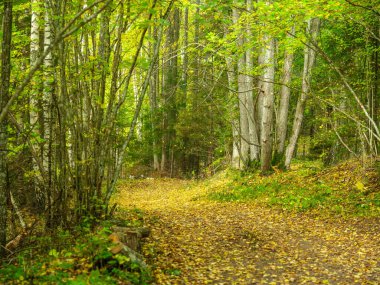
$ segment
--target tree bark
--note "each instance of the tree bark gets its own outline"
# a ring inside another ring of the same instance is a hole
[[[231,56],[226,56],[227,77],[228,81],[229,91],[229,95],[233,98],[231,117],[232,117],[231,121],[232,131],[232,148],[231,167],[235,169],[240,169],[240,156],[239,151],[240,147],[239,132],[240,127],[239,123],[238,114],[236,114],[238,111],[238,102],[239,101],[235,100],[236,95],[234,91],[236,88],[237,79],[236,77],[235,64]]]
[[[273,121],[274,99],[274,87],[275,65],[274,58],[275,40],[270,36],[266,35],[264,39],[266,46],[264,49],[264,58],[263,62],[264,66],[263,75],[263,108],[261,126],[261,168],[262,172],[268,172],[271,168],[272,153],[273,135]]]
[[[157,106],[157,94],[159,82],[159,78],[158,67],[155,62],[154,70],[150,79],[149,86],[149,100],[151,112],[150,113],[151,118],[152,138],[153,162],[153,169],[156,171],[160,170],[160,165],[158,151],[158,144],[157,140],[158,136],[157,131],[157,112],[156,114]],[[154,45],[150,43],[150,49],[151,55],[153,58],[156,47],[156,42]],[[151,28],[151,33],[156,41],[157,41],[157,28]],[[153,34],[152,32],[153,29]]]
[[[284,60],[282,84],[280,94],[280,104],[278,113],[277,130],[277,147],[276,152],[279,157],[283,157],[284,152],[285,148],[285,143],[287,132],[287,128],[289,107],[289,103],[291,90],[290,87],[292,74],[293,64],[294,55],[292,50],[286,50],[285,53]],[[291,32],[293,36],[295,33],[295,26],[293,26]],[[290,34],[288,37],[292,37]]]
[[[135,70],[133,77],[133,88],[135,104],[138,105],[139,87],[141,79],[139,75],[137,74],[137,70]],[[142,140],[142,124],[141,117],[139,117],[137,121],[136,128],[136,136],[138,141],[141,142]],[[141,75],[141,70],[140,73]]]
[[[11,52],[12,30],[12,0],[5,0],[3,3],[3,24],[2,22],[3,31],[2,40],[1,67],[0,103],[0,107],[4,108],[8,102],[9,98],[10,77],[11,71]],[[7,167],[7,157],[8,129],[7,131],[8,123],[6,118],[0,124],[0,256],[4,256],[6,252],[5,250],[7,235],[7,202],[9,194]]]
[[[301,95],[298,100],[293,124],[292,133],[290,139],[289,144],[286,149],[285,160],[285,167],[289,169],[292,158],[294,154],[298,139],[300,134],[306,103],[310,89],[311,79],[311,72],[315,62],[316,52],[309,44],[305,49],[304,64]],[[307,33],[310,34],[312,44],[316,42],[319,31],[320,25],[320,18],[313,18],[308,21]]]
[[[246,65],[246,97],[247,107],[248,123],[249,131],[250,153],[250,161],[254,162],[259,160],[260,156],[259,138],[258,133],[257,126],[256,115],[253,97],[254,92],[253,91],[253,86],[254,84],[252,75],[248,73],[254,68],[252,52],[252,48],[248,48],[245,53]],[[252,36],[251,23],[249,22],[247,23],[246,32],[248,40],[249,42]],[[252,0],[247,0],[247,12],[250,13],[252,12]]]
[[[53,56],[52,52],[49,48],[53,42],[53,32],[52,30],[53,24],[51,16],[53,14],[52,3],[45,2],[44,19],[44,52],[47,52],[43,65],[44,69],[43,76],[43,88],[42,111],[42,133],[41,137],[43,138],[42,151],[42,159],[45,172],[48,174],[48,183],[45,187],[44,191],[45,199],[45,210],[47,210],[47,220],[46,222],[48,227],[52,225],[53,215],[53,193],[52,160],[52,126],[53,122],[52,117],[52,105],[55,83],[55,79],[53,73]]]
[[[182,84],[183,100],[186,108],[187,100],[188,80],[188,61],[189,63],[188,56],[188,52],[187,52],[189,41],[188,28],[189,30],[189,9],[187,6],[184,11],[183,22],[183,48],[182,61],[183,61],[182,68]]]
[[[40,29],[39,22],[39,13],[37,12],[38,8],[38,0],[31,0],[31,30],[30,41],[30,66],[35,65],[39,55],[40,48],[39,46],[40,42],[39,27]],[[38,98],[38,94],[37,87],[34,86],[38,83],[34,82],[33,81],[30,100],[30,122],[33,127],[38,123],[38,113],[39,109]]]
[[[163,72],[165,73],[164,78],[164,83],[162,87],[162,92],[165,111],[163,121],[162,157],[161,158],[161,170],[164,171],[168,169],[168,165],[170,153],[172,147],[172,142],[174,141],[175,133],[174,127],[176,118],[176,95],[178,80],[178,56],[177,52],[179,36],[179,8],[174,8],[170,21],[171,23],[167,31],[167,39],[166,43],[167,51],[165,63]]]
[[[249,162],[249,151],[250,147],[249,143],[250,139],[250,134],[248,114],[247,86],[246,65],[246,53],[241,51],[244,47],[244,40],[243,33],[238,35],[237,44],[238,50],[240,49],[240,53],[237,63],[237,85],[239,104],[238,102],[239,110],[239,121],[240,125],[239,132],[240,141],[239,145],[240,147],[239,151],[241,163],[240,166],[241,169],[245,168]],[[235,7],[233,10],[233,22],[237,27],[239,20],[239,15],[238,11]]]
[[[30,108],[29,112],[30,124],[32,130],[38,138],[42,139],[43,125],[42,95],[40,95],[43,88],[34,77],[31,81],[30,98],[29,104]],[[35,66],[40,54],[40,11],[39,13],[40,5],[37,0],[31,0],[31,19],[30,50],[30,66]],[[44,180],[40,177],[43,175],[40,170],[36,161],[35,156],[31,161],[31,168],[36,174],[32,181],[35,199],[38,205],[41,205],[41,209],[45,206],[44,195],[44,185],[39,183]],[[41,160],[43,157],[43,145],[36,140],[33,144],[38,151]]]

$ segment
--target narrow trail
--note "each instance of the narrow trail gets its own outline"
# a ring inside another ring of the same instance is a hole
[[[151,236],[145,245],[145,254],[155,262],[154,274],[157,284],[380,284],[380,225],[378,219],[360,218],[343,219],[339,218],[319,218],[304,214],[291,213],[262,207],[254,204],[232,203],[220,203],[209,201],[204,198],[208,191],[207,187],[194,185],[187,181],[154,179],[137,181],[120,186],[117,201],[124,208],[135,207],[144,211],[147,225],[152,229]]]

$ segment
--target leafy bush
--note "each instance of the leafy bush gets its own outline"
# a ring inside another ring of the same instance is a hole
[[[65,231],[60,231],[56,236],[37,238],[32,238],[30,241],[33,246],[26,247],[24,251],[18,255],[16,260],[9,264],[3,264],[0,268],[0,284],[6,284],[106,284],[120,284],[120,281],[127,282],[131,284],[148,284],[150,280],[150,272],[142,268],[137,264],[130,261],[128,257],[120,254],[114,255],[109,250],[112,244],[108,237],[110,231],[108,227],[98,227],[96,233],[88,232],[87,228],[81,228],[72,233]]]

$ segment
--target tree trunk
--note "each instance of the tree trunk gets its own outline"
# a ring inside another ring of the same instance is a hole
[[[264,89],[264,85],[263,72],[258,76],[257,85],[257,98],[255,104],[256,117],[257,127],[257,131],[260,142],[261,142],[262,121],[263,113],[263,107]],[[265,52],[263,47],[260,47],[259,54],[258,59],[257,57],[258,66],[260,67],[264,66],[264,54]]]
[[[2,26],[3,30],[2,33],[1,74],[0,97],[0,105],[1,109],[8,103],[9,97],[10,78],[11,68],[11,54],[12,26],[12,0],[5,0],[3,3],[3,21]],[[0,124],[0,256],[4,256],[6,252],[5,251],[7,232],[7,202],[9,193],[7,169],[7,144],[8,140],[7,119],[4,119]]]
[[[141,79],[139,75],[137,74],[137,70],[135,70],[133,77],[133,89],[135,102],[136,106],[138,104],[139,88],[140,83]],[[136,128],[136,136],[138,141],[141,142],[142,140],[142,126],[141,117],[139,117],[137,121]],[[138,72],[141,74],[141,71]]]
[[[289,169],[292,158],[294,154],[298,139],[300,134],[306,103],[310,89],[311,72],[315,62],[316,53],[314,49],[309,47],[305,47],[304,65],[301,94],[297,103],[296,111],[292,130],[292,134],[290,138],[289,144],[286,150],[285,159],[285,167]],[[310,20],[309,19],[308,24],[307,32],[311,37],[312,44],[316,42],[319,31],[320,25],[320,18],[314,18]]]
[[[247,166],[249,161],[249,152],[250,146],[249,144],[250,138],[248,114],[247,86],[246,65],[246,56],[245,52],[242,52],[238,60],[237,65],[237,78],[238,80],[237,85],[239,104],[239,118],[240,126],[239,130],[240,142],[240,147],[239,152],[242,163],[240,165],[241,169]],[[243,33],[238,35],[237,44],[238,50],[243,48],[244,40]],[[235,7],[233,10],[233,21],[236,26],[239,20],[239,15],[238,11]]]
[[[260,156],[259,138],[258,134],[254,102],[253,97],[254,92],[253,91],[253,86],[254,84],[252,75],[248,73],[254,68],[253,63],[253,59],[252,52],[251,48],[248,48],[245,54],[246,64],[246,95],[247,109],[246,107],[248,118],[249,135],[250,149],[250,161],[258,161]],[[248,41],[250,41],[252,36],[251,23],[248,21],[246,30]],[[252,0],[247,0],[247,10],[250,14],[252,10]]]
[[[93,183],[91,196],[95,199],[102,199],[102,187],[104,176],[106,156],[107,154],[106,150],[109,146],[109,141],[107,141],[104,135],[105,131],[105,127],[103,125],[105,118],[104,106],[106,103],[106,83],[108,75],[108,70],[110,59],[110,55],[111,49],[110,44],[110,29],[109,24],[110,20],[111,8],[109,5],[101,15],[99,30],[98,45],[98,52],[97,56],[98,64],[97,66],[98,70],[94,72],[97,79],[95,79],[96,92],[95,95],[98,101],[95,105],[95,111],[93,117],[93,126],[95,133],[95,138],[93,154],[96,159],[93,165]],[[93,205],[96,207],[91,207],[93,214],[97,215],[100,214],[99,205]]]
[[[47,217],[46,224],[48,228],[52,225],[53,215],[53,192],[52,161],[52,143],[53,139],[52,134],[52,104],[55,81],[53,73],[53,55],[51,51],[47,53],[47,54],[44,60],[44,76],[43,80],[44,88],[43,92],[42,109],[43,118],[42,133],[43,143],[42,158],[44,170],[47,174],[48,180],[44,190],[45,198],[45,210],[47,210]],[[44,52],[47,52],[53,41],[52,21],[51,17],[53,10],[51,6],[52,3],[45,2],[44,20]]]
[[[271,37],[267,35],[264,39],[264,43],[266,44],[263,63],[264,64],[263,77],[263,105],[261,127],[261,168],[262,172],[268,172],[271,168],[272,151],[273,137],[272,133],[273,131],[273,121],[274,99],[274,87],[275,65],[274,58],[275,40]]]
[[[34,66],[39,56],[40,46],[39,48],[40,41],[39,28],[39,13],[37,12],[38,8],[38,0],[31,0],[31,19],[30,52],[30,66]],[[34,87],[37,83],[33,81],[30,99],[30,122],[33,127],[38,123],[38,113],[39,109],[38,98],[38,91],[36,87]]]
[[[170,25],[167,31],[167,42],[166,40],[167,51],[164,69],[164,83],[162,87],[162,91],[165,111],[163,121],[163,134],[162,147],[161,170],[163,171],[167,170],[167,165],[175,135],[174,127],[176,118],[176,95],[178,79],[178,56],[177,52],[179,36],[179,9],[175,7],[170,19]]]
[[[41,95],[42,87],[35,78],[31,80],[30,103],[29,114],[31,128],[36,135],[40,138],[42,138],[43,132],[43,120],[42,99]],[[31,67],[35,65],[40,55],[40,11],[39,13],[40,6],[38,0],[31,0],[31,19],[30,52],[30,65]],[[35,174],[33,182],[34,198],[37,204],[42,210],[45,206],[44,185],[41,185],[43,173],[39,170],[35,156],[31,161],[31,167]],[[33,144],[38,150],[39,158],[43,158],[43,145],[37,141]]]
[[[286,50],[285,53],[284,60],[282,84],[280,94],[280,104],[278,113],[277,130],[277,147],[276,151],[279,158],[282,158],[284,153],[286,136],[287,132],[288,114],[289,109],[290,89],[291,80],[293,64],[294,55],[292,50]],[[295,34],[295,26],[293,26],[291,32],[292,35],[287,36],[290,38]]]
[[[182,83],[183,101],[186,108],[187,101],[188,71],[188,52],[187,52],[189,40],[188,39],[188,32],[189,26],[188,22],[189,16],[189,9],[187,6],[184,11],[183,26],[183,50],[182,59],[183,63],[182,68]]]
[[[158,137],[157,130],[157,116],[156,112],[157,106],[157,93],[159,82],[159,74],[157,68],[159,67],[155,64],[149,84],[149,100],[151,112],[150,111],[151,118],[152,138],[153,160],[153,169],[156,171],[160,170],[160,165],[158,152],[157,137]],[[156,48],[157,42],[153,45],[151,43],[150,47],[151,57],[154,57],[154,53]],[[157,28],[154,28],[153,33],[153,38],[157,41]]]
[[[226,56],[227,77],[228,81],[229,91],[229,97],[233,98],[233,102],[231,107],[232,111],[231,115],[232,119],[231,118],[232,134],[232,148],[231,167],[235,169],[240,169],[240,158],[239,151],[240,147],[239,132],[240,127],[238,118],[236,113],[238,112],[238,101],[234,100],[236,96],[235,92],[232,90],[235,90],[237,81],[235,67],[232,57]]]

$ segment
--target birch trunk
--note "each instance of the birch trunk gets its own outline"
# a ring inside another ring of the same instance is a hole
[[[285,160],[285,167],[289,169],[292,158],[294,154],[298,139],[300,134],[306,103],[310,89],[311,72],[315,62],[316,51],[308,46],[305,49],[304,64],[302,84],[302,91],[297,103],[296,111],[292,130],[292,134],[290,138],[289,144],[286,149]],[[310,35],[312,43],[316,42],[319,31],[320,25],[320,18],[314,18],[308,21],[307,33]]]
[[[151,111],[151,123],[153,135],[153,140],[152,144],[153,150],[153,168],[156,172],[160,169],[160,165],[158,153],[157,142],[156,118],[157,100],[157,83],[158,75],[157,70],[155,70],[152,75],[149,85],[150,86],[149,93],[149,99]],[[156,66],[155,69],[157,68]]]
[[[246,57],[245,52],[239,57],[237,64],[237,77],[238,81],[237,85],[239,104],[239,117],[240,127],[239,131],[240,141],[240,147],[239,151],[241,163],[240,166],[241,169],[247,165],[249,161],[249,137],[250,139],[249,132],[248,109],[247,94],[247,76],[245,75],[246,69]],[[241,35],[238,36],[237,43],[238,49],[242,49],[244,44],[244,37]],[[239,15],[237,9],[233,9],[233,21],[236,26],[239,20]]]
[[[42,108],[41,85],[34,79],[31,80],[30,103],[30,120],[29,122],[34,133],[41,137],[43,134],[43,115]],[[30,51],[30,67],[35,65],[40,55],[40,15],[39,11],[40,7],[38,0],[31,0],[31,20]],[[37,204],[44,206],[44,193],[43,191],[44,185],[40,185],[39,182],[43,181],[41,172],[35,157],[31,159],[31,167],[36,175],[32,181],[33,185],[34,194]],[[35,145],[41,159],[43,156],[43,144],[36,142]]]
[[[133,76],[133,89],[135,102],[136,106],[138,104],[139,90],[139,86],[141,79],[137,74],[137,73],[136,69]],[[140,143],[142,140],[142,124],[140,116],[137,120],[136,127],[136,133],[137,139]]]
[[[285,53],[284,60],[282,84],[280,94],[280,104],[278,113],[277,128],[277,154],[280,158],[283,156],[285,148],[285,143],[287,131],[288,113],[289,109],[290,89],[291,80],[293,64],[294,55],[292,50],[286,50]],[[291,32],[292,35],[287,36],[290,38],[295,34],[295,28],[293,25]]]
[[[182,82],[183,100],[185,104],[186,108],[187,100],[188,78],[188,68],[189,64],[188,55],[187,48],[188,50],[189,38],[188,32],[189,26],[189,9],[190,8],[186,7],[184,12],[183,25],[183,43],[182,60],[183,64],[182,65]]]
[[[261,140],[261,132],[262,126],[261,126],[263,114],[263,103],[264,93],[263,88],[264,90],[264,84],[263,73],[261,73],[258,78],[257,85],[257,99],[255,105],[256,117],[257,127],[257,131],[259,140]],[[265,52],[263,48],[260,48],[258,59],[258,66],[260,67],[264,66],[264,54]]]
[[[238,109],[238,104],[233,99],[232,114],[232,129],[233,141],[232,150],[231,167],[235,169],[240,169],[240,158],[239,151],[240,147],[239,134],[239,120],[235,114]],[[227,56],[226,59],[227,73],[228,85],[230,90],[228,95],[233,98],[237,95],[231,90],[235,90],[236,86],[236,80],[237,82],[236,75],[235,66],[233,61],[231,57]]]
[[[253,68],[253,60],[252,51],[249,47],[245,53],[246,65],[246,95],[248,122],[249,131],[250,153],[250,161],[258,161],[260,156],[260,152],[259,141],[257,126],[254,102],[253,97],[253,77],[249,73]],[[252,36],[252,31],[249,23],[248,22],[246,30],[248,40],[250,40]],[[252,10],[252,0],[247,0],[247,10],[250,14]]]
[[[31,0],[31,19],[30,52],[30,66],[34,66],[38,58],[39,54],[39,44],[40,40],[39,39],[39,15],[37,11],[38,9],[38,0]],[[31,108],[30,109],[30,122],[32,126],[36,125],[38,121],[38,104],[37,95],[38,97],[37,91],[35,87],[36,83],[35,82],[32,86],[30,101]]]
[[[53,65],[53,57],[52,52],[48,50],[53,41],[52,24],[50,14],[52,10],[48,3],[45,1],[44,22],[44,52],[48,52],[43,62],[44,72],[43,85],[42,114],[42,129],[41,136],[44,140],[42,148],[42,155],[43,167],[48,176],[47,184],[45,185],[44,194],[45,210],[48,210],[47,215],[48,215],[47,224],[48,228],[52,221],[52,172],[51,165],[52,167],[51,146],[51,122],[51,106],[54,86]]]
[[[272,151],[273,137],[272,133],[273,129],[273,121],[274,99],[274,82],[275,70],[274,57],[275,39],[267,35],[266,34],[264,41],[265,45],[266,44],[263,61],[264,66],[263,75],[263,107],[262,111],[261,132],[261,170],[265,172],[269,171],[271,167]]]
[[[153,154],[153,169],[156,171],[160,170],[160,165],[158,152],[157,137],[158,137],[157,130],[157,116],[156,112],[157,108],[157,99],[159,80],[158,66],[155,62],[149,84],[149,100],[151,112],[150,111],[151,119],[151,124],[153,136],[152,142]],[[157,42],[154,45],[150,44],[151,57],[154,57],[154,53],[156,48]],[[157,28],[150,28],[153,29],[153,36],[156,41],[158,41]]]

